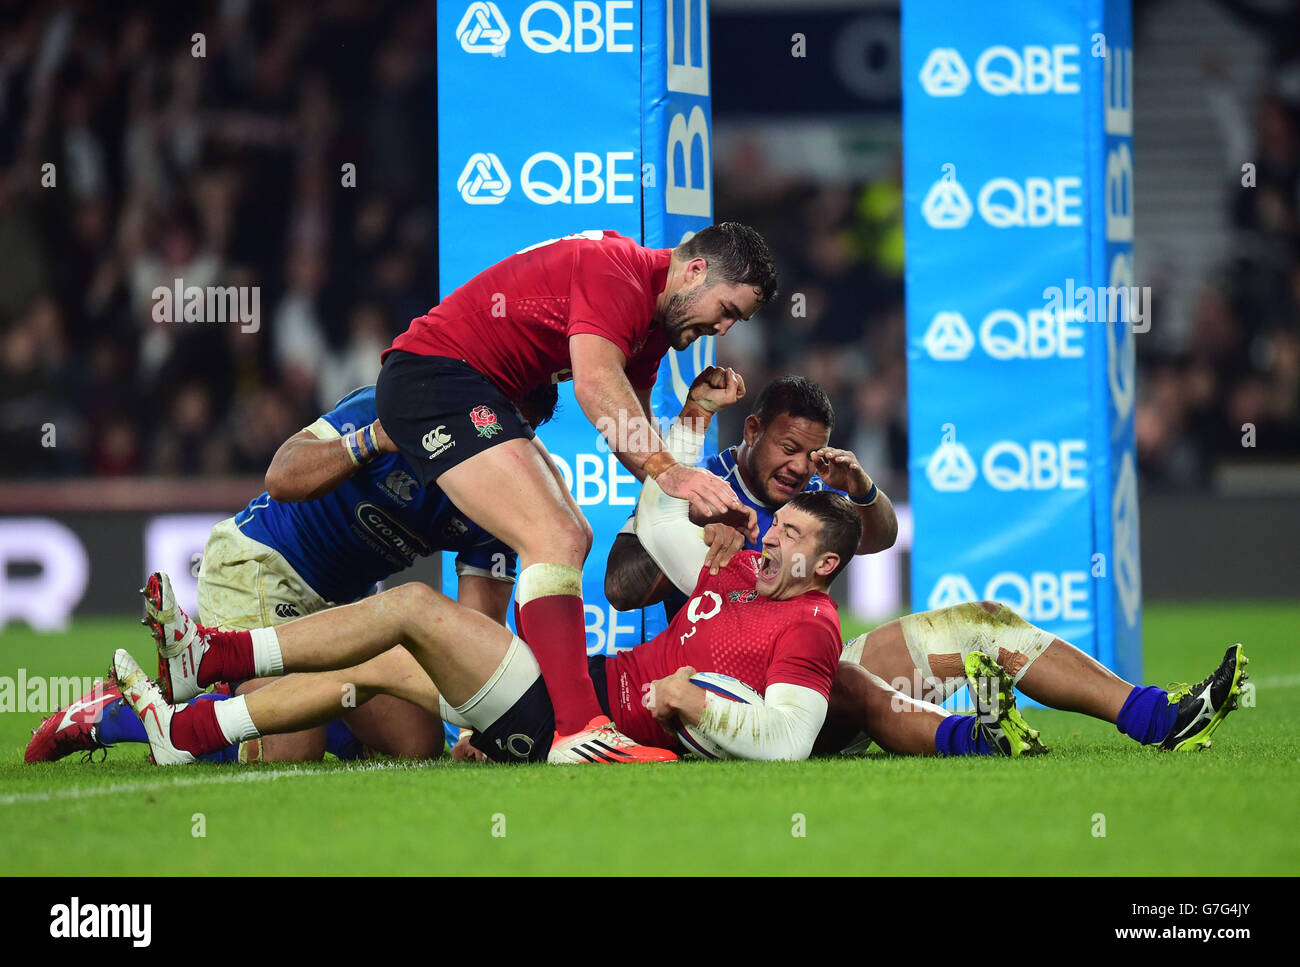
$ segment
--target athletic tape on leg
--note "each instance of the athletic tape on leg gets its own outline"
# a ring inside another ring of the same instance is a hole
[[[516,599],[518,606],[522,608],[533,600],[553,595],[571,595],[581,597],[582,591],[582,575],[580,569],[565,564],[551,563],[537,563],[525,568],[519,575],[516,590]]]
[[[966,603],[947,608],[908,615],[899,620],[906,646],[915,666],[946,699],[966,684],[963,661],[971,652],[980,651],[1003,667],[1017,683],[1037,657],[1044,651],[1054,638],[1052,634],[1027,622],[1012,610],[1000,604],[991,613],[977,603]]]
[[[514,636],[502,661],[493,674],[474,696],[461,706],[453,707],[440,698],[444,721],[450,721],[454,724],[471,727],[477,731],[484,731],[510,710],[541,676],[540,668],[531,650],[519,637]]]

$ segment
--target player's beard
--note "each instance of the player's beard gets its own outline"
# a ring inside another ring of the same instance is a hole
[[[701,329],[692,326],[690,321],[693,311],[698,303],[706,286],[702,285],[689,293],[680,290],[672,296],[665,311],[664,328],[669,344],[676,350],[682,350],[702,334]],[[694,327],[696,332],[690,333]]]

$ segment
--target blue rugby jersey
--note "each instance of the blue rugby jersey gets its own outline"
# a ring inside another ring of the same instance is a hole
[[[724,479],[731,487],[741,502],[755,511],[758,524],[758,540],[746,542],[746,549],[760,551],[762,538],[771,525],[774,514],[778,508],[770,506],[751,493],[743,480],[737,465],[736,453],[737,447],[733,446],[701,461],[698,465]],[[814,473],[802,492],[829,490],[841,494],[845,492],[830,487]]]
[[[743,504],[755,510],[758,526],[758,540],[746,542],[745,549],[762,552],[762,537],[770,527],[777,508],[767,504],[750,492],[738,469],[736,454],[737,447],[733,446],[700,461],[697,465],[708,470],[726,481]],[[670,618],[687,603],[688,596],[674,589],[663,602],[666,615]],[[830,487],[814,473],[802,492],[828,490],[835,493],[845,493]]]
[[[301,577],[327,602],[347,603],[365,596],[375,583],[410,566],[419,557],[442,551],[457,552],[457,564],[515,579],[518,558],[510,548],[463,515],[438,488],[420,488],[411,467],[400,454],[384,454],[366,464],[330,494],[305,502],[279,502],[264,492],[234,518],[243,534],[278,551]],[[313,427],[323,430],[322,421],[339,434],[368,425],[376,419],[375,387],[367,386],[347,395]]]

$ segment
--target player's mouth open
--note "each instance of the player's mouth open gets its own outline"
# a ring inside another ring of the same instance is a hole
[[[760,575],[769,580],[774,578],[779,574],[780,568],[779,562],[768,552],[764,551],[762,554],[762,560],[760,568]]]
[[[797,480],[793,478],[786,478],[779,476],[774,476],[772,479],[775,486],[780,490],[786,493],[792,494],[796,491]]]

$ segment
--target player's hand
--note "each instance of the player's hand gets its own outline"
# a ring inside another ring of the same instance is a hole
[[[462,730],[459,739],[450,752],[450,756],[453,761],[471,761],[484,762],[488,761],[486,755],[470,744],[470,739],[473,733],[467,730]]]
[[[742,504],[730,486],[720,478],[703,468],[691,467],[681,464],[672,464],[654,479],[662,491],[672,497],[686,500],[690,503],[694,518],[706,520],[720,519],[732,511],[737,512],[743,520],[743,524],[737,524],[750,541],[758,541],[757,517],[753,509]]]
[[[872,480],[860,466],[856,457],[851,451],[827,447],[823,447],[811,454],[815,472],[828,486],[845,492],[856,498],[865,497],[872,487]]]
[[[746,390],[743,378],[734,369],[715,366],[708,366],[699,373],[688,389],[688,400],[711,412],[715,412],[736,403],[745,396]]]
[[[374,431],[379,453],[398,453],[399,449],[384,430],[379,419],[376,419],[372,424]]]
[[[704,527],[703,535],[705,542],[709,544],[709,550],[705,559],[705,566],[710,568],[710,575],[717,575],[720,569],[727,566],[735,555],[746,546],[745,535],[737,529],[724,523],[710,523]]]
[[[693,688],[689,680],[696,670],[690,666],[682,666],[672,675],[652,683],[645,697],[645,703],[663,730],[672,736],[676,733],[678,722],[678,700],[686,693],[682,690]]]

